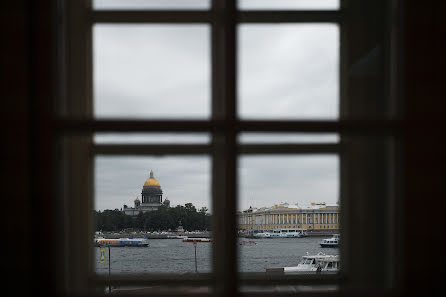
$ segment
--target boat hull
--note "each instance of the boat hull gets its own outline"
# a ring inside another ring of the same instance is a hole
[[[338,244],[332,244],[324,243],[320,243],[320,246],[323,248],[337,248],[338,246]]]

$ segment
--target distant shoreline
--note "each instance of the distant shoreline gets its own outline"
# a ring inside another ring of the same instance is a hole
[[[212,233],[208,231],[203,232],[196,232],[192,233],[186,232],[170,232],[163,234],[157,234],[140,232],[132,233],[126,233],[112,232],[100,234],[96,235],[102,237],[109,239],[118,238],[137,238],[160,239],[180,239],[172,236],[186,236],[189,238],[208,238],[212,237]],[[330,236],[339,232],[329,231],[317,231],[315,232],[307,232],[306,237],[323,237]],[[249,234],[239,234],[238,237],[241,238],[250,238]]]

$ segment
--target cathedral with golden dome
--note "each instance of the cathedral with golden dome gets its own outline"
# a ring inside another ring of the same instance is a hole
[[[141,201],[137,196],[134,202],[134,207],[129,207],[125,204],[123,208],[123,212],[127,215],[135,216],[142,212],[144,213],[157,210],[161,205],[170,206],[170,202],[167,196],[163,202],[162,197],[163,193],[159,181],[155,178],[152,170],[151,169],[149,178],[145,182],[142,189],[141,196]]]

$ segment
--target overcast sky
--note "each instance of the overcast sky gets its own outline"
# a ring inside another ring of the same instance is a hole
[[[206,25],[171,25],[99,24],[93,28],[94,60],[94,109],[96,118],[165,119],[206,119],[210,117],[211,72],[210,57],[210,27]],[[238,32],[238,103],[239,117],[246,119],[260,118],[275,119],[334,119],[338,118],[339,90],[339,36],[338,27],[333,24],[250,24],[240,26]],[[191,202],[198,207],[210,207],[211,161],[209,157],[172,157],[156,158],[152,157],[98,156],[95,163],[95,208],[99,210],[120,208],[125,204],[133,207],[133,201],[137,196],[141,199],[142,187],[152,168],[161,185],[165,196],[169,197],[173,205]],[[296,156],[247,156],[239,158],[239,208],[268,206],[282,202],[305,204],[312,202],[337,203],[339,194],[339,169],[338,158],[333,155],[300,155]],[[171,143],[177,141],[183,143],[209,143],[209,134],[147,134],[135,133],[131,134],[98,134],[95,141],[103,143]],[[337,8],[337,1],[316,0],[278,1],[247,0],[243,3],[242,8]],[[244,142],[337,142],[336,135],[302,135],[282,134],[275,136],[245,135],[240,140]],[[160,1],[105,1],[96,1],[96,8],[103,8],[104,3],[110,3],[109,8],[135,8],[145,2],[145,8],[163,8]],[[199,0],[179,0],[163,2],[195,8],[203,2]]]

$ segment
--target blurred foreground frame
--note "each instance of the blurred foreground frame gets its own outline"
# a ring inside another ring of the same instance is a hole
[[[82,274],[88,265],[88,236],[79,231],[88,230],[88,224],[81,221],[90,204],[84,198],[90,185],[73,179],[71,175],[58,175],[60,167],[67,166],[72,171],[84,172],[88,166],[75,166],[77,161],[84,164],[82,143],[68,143],[70,151],[76,151],[82,157],[65,157],[54,146],[59,127],[58,116],[54,116],[53,107],[58,105],[77,121],[91,111],[83,99],[89,100],[85,85],[90,80],[80,74],[88,64],[82,63],[85,53],[68,53],[70,63],[60,62],[57,66],[77,69],[70,72],[76,82],[60,83],[62,70],[53,67],[55,57],[51,49],[57,48],[52,34],[59,29],[59,24],[54,22],[53,13],[56,8],[53,1],[17,1],[6,4],[3,31],[7,33],[9,43],[3,48],[10,59],[6,68],[11,71],[5,82],[11,86],[6,92],[17,100],[6,100],[4,109],[10,111],[5,117],[8,123],[13,123],[14,131],[8,135],[12,141],[4,143],[9,157],[4,160],[12,182],[6,189],[5,197],[16,197],[18,201],[29,201],[29,206],[10,220],[16,230],[9,230],[12,239],[18,230],[23,231],[18,244],[14,245],[14,257],[9,257],[10,283],[20,280],[20,284],[12,288],[15,292],[30,296],[42,294],[66,296],[71,295],[88,295],[84,289],[94,285],[89,282],[88,274]],[[351,101],[341,112],[341,119],[352,110],[356,110],[355,115],[380,126],[398,126],[399,136],[399,145],[403,147],[405,153],[396,157],[405,167],[396,171],[394,184],[403,188],[395,190],[392,211],[393,230],[400,231],[384,241],[392,244],[394,253],[391,289],[376,289],[387,280],[388,273],[368,286],[363,283],[354,288],[329,294],[335,296],[372,295],[407,296],[413,294],[434,296],[442,292],[441,267],[432,261],[414,261],[421,251],[436,249],[443,216],[437,200],[446,195],[443,185],[445,161],[444,157],[445,145],[438,139],[445,125],[443,87],[439,79],[442,75],[444,46],[436,41],[445,27],[441,20],[442,4],[433,0],[401,5],[401,1],[342,1],[343,5],[349,4],[348,9],[340,15],[331,12],[321,15],[310,13],[303,18],[315,17],[321,20],[332,13],[340,20],[355,18],[354,25],[347,34],[340,37],[350,39],[349,51],[341,53],[344,75],[352,63],[367,53],[375,55],[373,50],[385,34],[384,42],[396,42],[390,53],[385,45],[379,50],[392,67],[384,72],[397,76],[388,81],[385,75],[368,79],[352,78],[352,84],[341,80],[341,88],[345,93],[351,86],[350,95],[370,97],[367,102]],[[69,11],[75,21],[70,20],[59,36],[85,50],[83,39],[78,33],[84,26],[73,26],[82,20],[89,20],[88,11],[67,0],[63,12]],[[215,291],[219,296],[237,295],[234,279],[241,278],[230,266],[227,270],[219,268],[220,283],[229,283],[228,289]],[[373,221],[364,229],[348,224],[356,218],[345,217],[344,228],[358,228],[371,244],[375,244],[373,236],[384,236],[390,226],[379,225],[377,231],[368,232],[372,227]],[[404,103],[404,116],[396,115],[389,124],[389,119],[378,121],[366,114],[386,110],[389,102],[396,103],[393,107],[399,113]],[[54,189],[73,189],[69,197],[82,197],[78,204],[63,200]],[[377,18],[376,10],[396,16],[395,30],[383,27],[389,18]],[[386,149],[378,144],[364,142],[354,149],[355,155],[369,157],[360,153],[361,147],[377,145],[379,153],[375,157],[381,160]],[[273,20],[267,16],[249,12],[239,19]],[[170,20],[177,21],[175,14],[159,12],[146,15],[156,15],[155,20],[171,15]],[[62,223],[67,209],[73,222],[79,221],[80,225]],[[235,259],[235,253],[219,251],[218,256],[229,256],[220,260]],[[80,133],[85,133],[85,122],[79,120],[79,124],[72,127]],[[343,202],[346,215],[352,214],[357,209]],[[373,84],[380,81],[391,82],[391,86],[373,88]],[[383,104],[383,109],[375,109],[368,105],[376,100]],[[371,261],[370,254],[362,252],[356,259]],[[196,20],[196,14],[186,17],[180,16],[180,21]],[[235,71],[222,71],[227,74],[219,77],[230,79]],[[380,96],[384,88],[395,100],[390,100],[385,96]],[[223,97],[234,103],[232,86],[230,94]],[[342,236],[354,236],[354,232],[345,229]],[[286,12],[288,20],[297,18],[294,14]],[[355,164],[348,163],[352,168],[347,177],[353,175]],[[225,152],[230,156],[236,153],[228,147]],[[61,234],[69,234],[70,246]],[[60,100],[66,96],[83,100]],[[87,190],[77,189],[74,185],[86,186]],[[62,94],[54,95],[54,89],[61,89]],[[373,268],[368,274],[375,276],[377,271]],[[377,205],[371,205],[370,214],[376,209]],[[144,123],[140,126],[132,122],[133,127],[146,127]],[[346,253],[355,252],[350,245]],[[258,123],[269,129],[268,123]],[[84,156],[88,157],[90,150],[86,149]],[[419,222],[427,222],[427,229]],[[228,131],[226,141],[232,138]],[[65,180],[61,183],[55,182],[59,178]],[[355,204],[362,212],[367,210]],[[357,278],[367,277],[363,272]],[[413,239],[412,234],[417,234],[417,241]],[[219,114],[220,121],[227,118]],[[229,117],[229,122],[234,124],[235,120]],[[228,145],[233,148],[234,144],[228,141]],[[377,67],[378,74],[384,70]],[[216,47],[223,51],[227,47]],[[62,133],[73,133],[68,129]],[[377,253],[386,252],[380,248]],[[391,7],[384,9],[388,2]],[[110,122],[110,131],[114,125]]]

